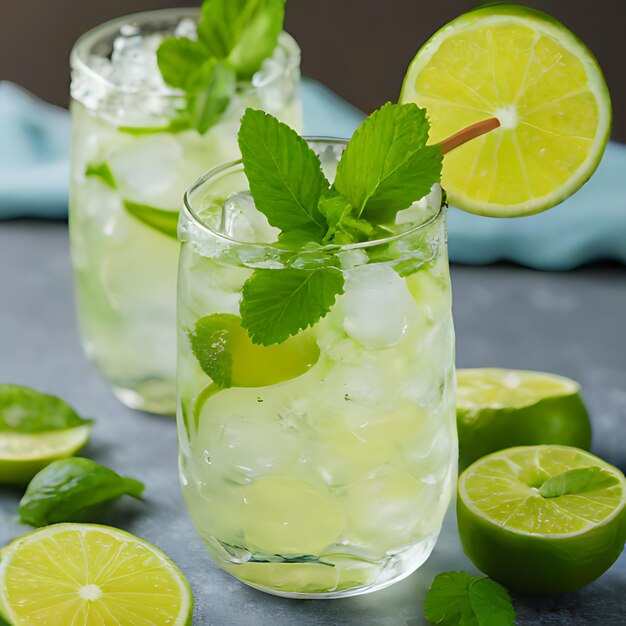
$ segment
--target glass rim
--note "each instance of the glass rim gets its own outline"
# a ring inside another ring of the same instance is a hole
[[[91,80],[112,91],[127,94],[141,95],[145,94],[167,98],[178,98],[188,95],[183,91],[167,85],[163,87],[153,87],[126,85],[118,85],[89,65],[88,60],[89,52],[97,42],[108,35],[112,36],[120,31],[120,27],[131,22],[136,22],[140,27],[153,19],[174,17],[197,19],[200,14],[200,7],[180,7],[178,8],[166,8],[133,13],[111,19],[97,25],[80,35],[73,45],[69,56],[70,70],[82,73]],[[236,85],[238,89],[254,91],[258,88],[249,81],[238,81]],[[290,34],[283,30],[281,36],[286,37],[289,45],[297,46],[297,42]],[[277,47],[282,47],[279,39]],[[287,70],[292,68],[288,65]]]
[[[189,186],[185,192],[183,198],[182,208],[185,215],[194,225],[209,235],[230,245],[260,248],[270,248],[277,251],[294,253],[294,248],[281,247],[278,242],[269,243],[253,242],[247,242],[234,239],[210,227],[197,212],[191,200],[191,195],[220,176],[243,165],[242,159],[235,159],[221,164],[208,170]],[[331,244],[321,245],[321,249],[330,249],[344,251],[360,249],[366,249],[398,241],[428,227],[438,220],[444,212],[444,204],[442,203],[433,215],[409,229],[403,232],[382,238],[349,244]],[[326,136],[303,136],[307,143],[318,143],[347,146],[350,139]]]

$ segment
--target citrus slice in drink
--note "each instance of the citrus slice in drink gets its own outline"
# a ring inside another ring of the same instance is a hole
[[[34,433],[24,433],[12,431],[0,431],[0,484],[26,485],[36,473],[55,460],[72,456],[88,442],[91,425],[83,425],[63,430]]]
[[[610,132],[611,108],[609,93],[602,73],[593,55],[577,37],[556,20],[536,10],[518,6],[505,5],[484,7],[462,15],[442,28],[422,47],[408,69],[400,97],[401,103],[413,102],[428,109],[431,126],[431,141],[439,142],[470,125],[494,117],[500,121],[498,128],[453,150],[444,159],[442,183],[452,204],[468,212],[495,217],[513,217],[541,212],[565,200],[586,182],[599,164]]]
[[[528,593],[559,593],[577,590],[596,579],[612,565],[622,552],[626,538],[626,480],[619,470],[589,453],[573,447],[544,445],[519,447],[501,451],[478,460],[463,472],[458,483],[457,514],[459,532],[465,552],[477,568],[512,590]],[[558,481],[546,482],[558,476]]]
[[[457,369],[457,426],[459,441],[459,467],[463,469],[479,458],[502,449],[524,445],[551,444],[569,445],[589,450],[591,443],[591,427],[588,412],[580,396],[580,385],[574,380],[549,373],[491,368]]]
[[[193,602],[189,584],[173,562],[154,546],[128,533],[110,527],[87,524],[56,524],[17,538],[2,550],[0,562],[0,602],[4,618],[15,626],[38,624],[78,624],[86,626],[108,624],[152,624],[191,625]]]

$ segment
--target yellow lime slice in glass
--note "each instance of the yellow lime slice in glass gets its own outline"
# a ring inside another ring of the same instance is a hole
[[[36,473],[55,460],[72,456],[88,442],[91,425],[84,425],[65,430],[36,433],[22,433],[11,431],[0,431],[0,484],[26,485]]]
[[[154,546],[128,533],[110,527],[87,524],[58,524],[43,528],[15,540],[2,550],[0,562],[0,601],[4,617],[15,626],[45,624],[92,626],[107,624],[169,624],[173,626],[191,625],[193,603],[191,591],[187,581],[173,562]]]
[[[562,376],[541,372],[487,368],[457,369],[457,427],[459,439],[459,467],[463,469],[479,458],[502,449],[524,445],[551,444],[569,445],[589,450],[591,443],[591,425],[587,410],[580,396],[580,386],[576,381]]]
[[[577,590],[595,580],[611,566],[622,552],[626,538],[626,480],[619,470],[587,452],[571,447],[546,445],[519,447],[501,451],[478,460],[463,472],[459,480],[457,506],[458,527],[465,552],[479,569],[512,590],[528,593],[559,593]],[[547,480],[569,471],[584,468],[600,468],[604,477],[601,483],[588,489],[580,489],[555,497],[542,495],[541,488]]]
[[[400,98],[402,103],[413,102],[427,109],[431,123],[431,142],[438,142],[474,123],[494,117],[500,121],[500,127],[457,148],[445,156],[442,183],[452,204],[466,211],[486,216],[509,217],[538,213],[562,202],[586,182],[599,164],[610,133],[611,109],[609,93],[602,73],[594,57],[581,41],[561,24],[543,13],[524,7],[506,5],[481,8],[463,15],[443,27],[422,47],[408,69]]]

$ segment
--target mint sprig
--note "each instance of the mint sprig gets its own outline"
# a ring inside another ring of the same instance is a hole
[[[326,315],[343,289],[343,276],[333,247],[371,240],[389,233],[383,226],[393,222],[396,214],[424,196],[440,180],[442,157],[440,148],[427,145],[429,126],[425,111],[413,104],[397,105],[388,103],[364,121],[348,144],[339,163],[334,184],[330,185],[323,172],[320,160],[304,139],[286,125],[265,112],[247,109],[238,135],[244,169],[257,210],[265,214],[270,224],[282,230],[278,238],[279,246],[297,251],[308,246],[326,247],[323,262],[310,269],[288,267],[274,270],[257,269],[244,285],[240,308],[242,323],[254,343],[269,345],[280,342],[310,326]]]
[[[204,0],[198,25],[198,40],[192,40],[186,37],[165,37],[157,52],[157,62],[165,83],[187,93],[187,104],[175,128],[180,131],[181,125],[193,128],[202,134],[206,133],[219,119],[228,106],[236,90],[237,81],[249,80],[255,72],[259,70],[264,59],[271,56],[278,42],[278,37],[283,28],[285,0]]]
[[[596,466],[588,466],[569,470],[548,479],[539,487],[538,491],[541,496],[548,499],[574,494],[580,494],[609,487],[618,483],[617,478],[608,471]]]
[[[506,589],[488,577],[472,576],[464,572],[449,571],[436,576],[426,597],[424,605],[424,615],[431,623],[446,626],[514,626],[516,615],[511,599]]]

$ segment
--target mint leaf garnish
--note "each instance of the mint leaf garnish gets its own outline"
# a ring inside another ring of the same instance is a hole
[[[206,47],[199,41],[194,41],[185,37],[178,38],[172,37],[166,37],[160,45],[157,51],[157,62],[162,75],[165,82],[171,86],[186,91],[193,91],[202,87],[202,76],[204,63],[210,60],[210,54]]]
[[[86,169],[85,176],[98,178],[107,185],[113,189],[117,189],[117,183],[110,167],[105,161],[104,163],[94,164],[89,164]]]
[[[145,485],[135,479],[122,477],[107,467],[85,458],[72,458],[55,461],[42,470],[32,479],[19,505],[19,513],[22,523],[39,527],[60,522],[80,522],[97,520],[105,513],[104,509],[98,507],[123,495],[129,495],[140,500]]]
[[[179,212],[161,209],[125,200],[123,203],[126,210],[137,219],[146,225],[173,239],[177,239],[177,231],[179,216]]]
[[[243,326],[254,343],[266,345],[280,343],[301,330],[313,325],[328,313],[337,296],[343,293],[344,277],[339,269],[327,267],[309,270],[291,269],[266,269],[256,270],[250,279],[243,285],[243,297],[240,308]]]
[[[449,571],[436,576],[426,597],[424,605],[424,615],[432,623],[447,626],[514,626],[516,614],[509,595],[504,587],[486,577],[472,576],[464,572]]]
[[[198,90],[198,94],[190,97],[189,107],[191,118],[191,125],[202,135],[218,122],[222,114],[226,110],[235,91],[236,75],[234,70],[222,61],[212,59],[204,63],[200,72],[196,77],[197,81],[204,86],[203,90]]]
[[[556,476],[547,479],[539,488],[539,494],[545,498],[553,498],[571,494],[579,494],[609,487],[618,482],[615,476],[609,472],[597,466],[590,466],[566,471]]]
[[[357,128],[344,153],[338,166],[334,186],[356,209],[356,217],[364,217],[374,223],[384,223],[390,221],[398,211],[406,208],[429,192],[432,186],[440,181],[443,154],[437,146],[427,146],[429,126],[425,111],[414,104],[387,104],[371,115]]]
[[[303,138],[292,129],[269,114],[248,108],[243,117],[238,139],[245,171],[257,209],[266,215],[270,224],[284,231],[298,230],[310,233],[310,241],[321,241],[326,229],[326,223],[318,208],[318,202],[323,191],[330,186],[322,171],[319,159]]]
[[[199,319],[196,323],[193,331],[188,331],[188,336],[191,344],[192,350],[202,369],[213,381],[223,388],[229,388],[232,384],[232,359],[231,344],[233,327],[240,327],[240,321],[237,316],[230,314],[213,314]]]
[[[33,433],[51,431],[64,430],[91,423],[92,420],[83,419],[63,400],[53,395],[42,393],[27,387],[15,385],[3,384],[0,388],[0,431],[10,431],[24,433]]]

